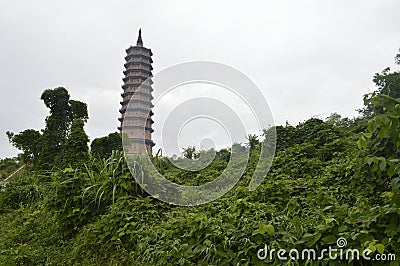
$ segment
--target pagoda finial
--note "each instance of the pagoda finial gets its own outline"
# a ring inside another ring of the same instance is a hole
[[[141,27],[139,30],[139,35],[137,41],[137,46],[143,46],[143,43],[141,35]]]

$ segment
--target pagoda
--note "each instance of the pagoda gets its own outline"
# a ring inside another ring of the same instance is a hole
[[[125,147],[125,152],[132,154],[136,154],[145,153],[152,154],[152,148],[155,144],[152,140],[151,135],[153,131],[152,126],[153,122],[152,117],[153,113],[151,109],[153,106],[151,102],[153,98],[152,93],[152,57],[152,53],[150,49],[144,47],[141,35],[141,29],[139,29],[139,34],[136,45],[130,47],[126,50],[126,54],[124,67],[125,67],[122,89],[123,89],[120,113],[122,114],[119,120],[122,124],[118,128],[129,140],[129,147]]]

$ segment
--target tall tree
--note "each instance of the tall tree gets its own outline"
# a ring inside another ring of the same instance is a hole
[[[48,89],[43,92],[41,98],[50,110],[50,114],[46,119],[46,126],[43,132],[42,139],[43,143],[41,151],[40,162],[43,166],[48,166],[53,163],[55,158],[62,152],[62,148],[67,138],[72,122],[76,119],[81,119],[85,121],[88,119],[87,104],[78,101],[70,100],[70,96],[67,90],[63,87],[59,87],[54,89]]]
[[[41,95],[41,99],[49,110],[49,114],[45,120],[46,127],[40,134],[38,131],[31,129],[26,130],[18,134],[7,132],[10,141],[14,146],[23,151],[23,159],[26,160],[31,161],[37,166],[44,168],[50,168],[54,163],[56,158],[60,157],[65,143],[70,132],[72,123],[76,120],[82,120],[77,124],[84,123],[88,118],[87,105],[82,102],[71,100],[68,92],[65,88],[59,87],[58,88],[45,90]]]
[[[60,155],[57,159],[60,167],[72,166],[74,167],[82,165],[82,163],[86,162],[89,156],[89,152],[88,147],[89,138],[84,130],[84,122],[81,118],[76,118],[73,122],[71,127],[71,131],[62,147],[62,151]]]

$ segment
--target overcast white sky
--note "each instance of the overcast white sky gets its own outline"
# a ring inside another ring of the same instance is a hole
[[[19,152],[9,144],[5,134],[7,130],[18,132],[28,128],[43,129],[47,110],[40,100],[41,91],[63,85],[69,90],[72,98],[86,102],[89,107],[90,119],[86,127],[91,139],[116,131],[121,88],[125,49],[136,42],[137,32],[141,26],[145,46],[151,48],[154,54],[154,74],[169,66],[188,61],[199,60],[209,60],[229,65],[248,75],[261,90],[270,105],[276,125],[288,121],[294,125],[313,116],[325,117],[334,112],[351,117],[357,114],[355,109],[362,107],[362,95],[373,90],[372,75],[388,66],[393,66],[393,58],[400,46],[400,0],[370,1],[206,1],[62,1],[56,0],[34,1],[22,0],[12,1],[0,0],[0,120],[0,157],[14,156]],[[154,126],[157,132],[157,120]]]

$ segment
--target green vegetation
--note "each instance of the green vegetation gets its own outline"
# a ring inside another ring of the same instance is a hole
[[[0,159],[0,181],[6,178],[10,175],[20,167],[20,165],[17,159],[18,158],[6,158],[4,159]]]
[[[400,166],[399,162],[400,140],[400,72],[385,71],[373,77],[378,89],[365,97],[365,106],[359,118],[350,119],[334,114],[324,120],[313,118],[296,125],[277,126],[277,152],[267,177],[257,190],[250,192],[248,186],[258,160],[261,142],[270,131],[264,130],[264,136],[248,135],[248,144],[240,148],[250,150],[249,162],[243,176],[235,188],[219,200],[196,207],[178,207],[161,202],[148,195],[135,181],[127,167],[115,134],[93,141],[90,154],[87,148],[88,139],[82,126],[87,116],[83,103],[71,102],[64,91],[56,89],[54,99],[45,102],[51,111],[46,121],[46,129],[41,132],[27,130],[17,135],[9,133],[11,142],[23,151],[23,161],[35,166],[9,183],[0,193],[0,265],[266,265],[297,265],[388,265],[388,261],[380,263],[368,261],[330,260],[327,256],[321,261],[280,261],[276,256],[263,260],[257,259],[257,252],[267,244],[269,249],[299,249],[336,247],[337,238],[346,238],[348,248],[357,249],[361,252],[367,248],[374,252],[370,255],[394,253],[398,259],[389,265],[400,265]],[[189,185],[201,184],[215,179],[226,167],[230,159],[230,149],[217,150],[214,161],[205,169],[190,172],[174,167],[166,157],[158,156],[151,158],[160,173],[177,183]],[[192,146],[184,151],[186,158],[195,159],[197,152]],[[39,143],[46,139],[49,147],[41,148],[24,140],[28,138]],[[52,118],[64,113],[68,109],[66,120],[54,122]],[[43,162],[52,152],[54,159]],[[65,159],[60,154],[68,155]]]
[[[23,162],[32,164],[35,169],[49,169],[56,165],[63,165],[67,163],[80,164],[84,162],[80,161],[84,156],[83,153],[87,152],[87,144],[89,140],[83,129],[84,122],[88,119],[87,104],[77,101],[71,100],[67,90],[64,88],[60,87],[53,89],[48,89],[43,92],[41,98],[46,106],[50,111],[50,115],[45,119],[46,124],[45,128],[40,132],[32,129],[28,129],[15,135],[12,131],[6,133],[11,143],[17,148],[23,151],[21,157]],[[74,145],[75,152],[80,155],[72,157],[70,144]]]
[[[91,144],[91,152],[94,156],[105,159],[111,156],[112,152],[116,150],[121,151],[122,151],[122,139],[120,133],[116,132],[112,133],[111,133],[107,136],[95,139],[93,141]]]

